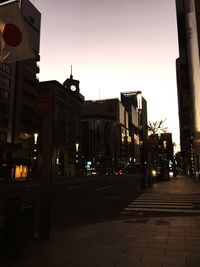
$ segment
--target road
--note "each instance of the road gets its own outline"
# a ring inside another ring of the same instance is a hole
[[[85,221],[99,219],[105,219],[120,215],[121,210],[131,201],[138,197],[140,193],[138,189],[140,188],[141,178],[139,175],[128,175],[117,177],[118,176],[85,177],[78,179],[69,180],[65,179],[58,179],[60,180],[53,179],[52,185],[51,210],[51,223],[52,227],[60,227],[64,225],[79,223]],[[40,191],[40,182],[20,182],[18,183],[0,183],[0,217],[4,215],[5,199],[9,197],[19,196],[21,200],[21,207],[33,205],[34,209],[34,213],[36,229],[39,221]]]
[[[68,223],[75,223],[83,221],[93,220],[99,218],[103,219],[108,218],[119,215],[121,210],[132,200],[136,198],[139,194],[138,188],[140,187],[140,176],[122,176],[120,177],[102,177],[102,179],[95,180],[85,181],[77,185],[66,185],[57,184],[57,187],[54,186],[52,194],[52,225],[56,226]]]

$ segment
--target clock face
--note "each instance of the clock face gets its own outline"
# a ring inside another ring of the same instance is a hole
[[[76,91],[76,86],[75,85],[71,85],[70,88],[71,91]]]

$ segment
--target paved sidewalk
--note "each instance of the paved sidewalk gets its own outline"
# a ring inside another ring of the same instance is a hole
[[[154,266],[159,267],[174,267],[179,266],[200,267],[200,216],[193,217],[189,216],[180,217],[174,216],[170,217],[157,217],[125,218],[118,220],[92,223],[88,224],[52,232],[50,239],[37,241],[21,248],[21,255],[16,259],[10,260],[0,259],[0,266],[29,267],[100,267],[135,267],[139,266],[150,267]],[[163,193],[170,190],[176,190],[172,193],[181,193],[185,192],[197,194],[200,192],[200,184],[193,184],[192,180],[188,178],[179,178],[168,182],[159,183],[149,190],[156,192],[162,190]],[[178,185],[176,189],[171,185]]]
[[[200,194],[200,185],[199,183],[195,183],[193,179],[189,177],[185,176],[178,175],[178,176],[171,178],[170,181],[164,181],[159,183],[155,183],[150,189],[146,190],[146,192],[158,193],[162,193],[181,194]]]

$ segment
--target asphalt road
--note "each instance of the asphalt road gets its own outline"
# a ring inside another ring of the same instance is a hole
[[[139,190],[141,181],[141,177],[138,175],[127,175],[118,177],[114,176],[89,177],[91,178],[82,177],[79,179],[67,180],[65,179],[53,180],[52,184],[51,203],[51,227],[55,228],[78,223],[99,219],[103,219],[119,216],[120,212],[128,203],[136,198],[140,194]],[[35,222],[35,229],[37,230],[39,219],[40,195],[40,182],[20,182],[10,184],[0,183],[0,217],[4,215],[5,200],[9,197],[19,196],[21,200],[21,207],[29,206],[33,206]]]
[[[130,201],[135,199],[140,193],[138,189],[140,188],[140,176],[123,176],[119,177],[103,177],[102,179],[94,181],[90,180],[76,185],[67,186],[63,186],[60,184],[53,188],[52,197],[52,227],[61,225],[77,223],[90,220],[101,219],[106,219],[114,216],[118,216],[120,212]]]

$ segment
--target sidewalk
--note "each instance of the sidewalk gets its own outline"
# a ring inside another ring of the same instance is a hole
[[[178,175],[178,176],[171,178],[171,180],[169,181],[165,181],[154,184],[151,188],[146,191],[147,192],[158,193],[162,193],[181,194],[200,194],[200,184],[195,183],[193,179],[189,177],[185,176]]]
[[[177,217],[170,216],[170,217],[154,217],[129,218],[125,217],[118,220],[92,223],[75,227],[52,232],[50,240],[41,240],[21,248],[21,254],[18,259],[10,260],[0,259],[0,266],[33,267],[92,267],[135,267],[139,266],[150,267],[169,267],[184,266],[195,267],[200,266],[200,216],[192,217],[191,216]],[[190,178],[178,177],[166,182],[162,182],[155,185],[147,191],[158,192],[178,194],[200,194],[200,185],[194,183]]]

